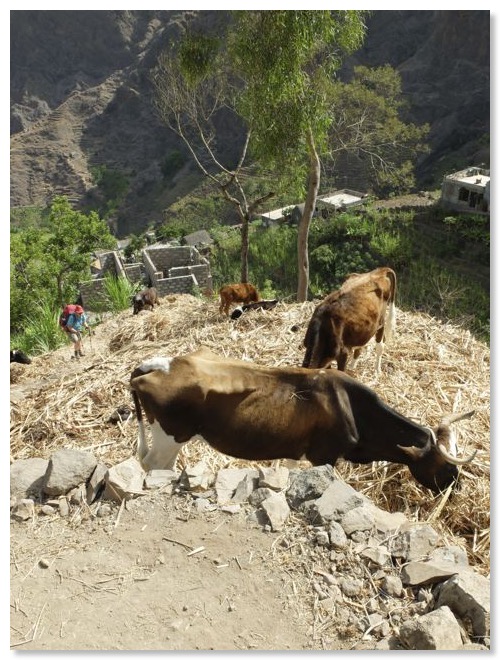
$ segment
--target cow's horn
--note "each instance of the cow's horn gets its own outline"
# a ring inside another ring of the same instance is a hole
[[[472,417],[475,413],[475,410],[472,410],[465,413],[461,413],[453,415],[448,416],[443,418],[438,426],[446,426],[450,425],[455,422],[459,421],[463,419]]]
[[[444,448],[442,444],[438,442],[435,434],[433,430],[429,429],[431,432],[431,441],[438,451],[448,463],[458,466],[470,463],[475,457],[477,453],[476,449],[468,456],[462,459],[457,458],[451,454]],[[453,415],[443,418],[439,425],[438,430],[443,427],[445,428],[451,424],[462,419],[471,417],[475,411],[468,411],[470,412]]]

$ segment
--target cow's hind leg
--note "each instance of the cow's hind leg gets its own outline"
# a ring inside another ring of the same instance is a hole
[[[353,360],[350,366],[350,369],[355,369],[359,360],[360,355],[363,351],[363,347],[359,347],[354,349],[353,354]]]
[[[337,362],[338,370],[343,371],[345,371],[347,362],[349,357],[349,350],[344,347],[342,347],[339,351],[337,357]]]

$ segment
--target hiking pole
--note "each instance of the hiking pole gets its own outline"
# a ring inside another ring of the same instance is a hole
[[[91,351],[93,352],[92,339],[92,330],[90,326],[89,325],[88,330],[90,346]]]

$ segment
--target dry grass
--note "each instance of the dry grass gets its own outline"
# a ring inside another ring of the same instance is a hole
[[[99,326],[91,340],[86,340],[87,357],[76,364],[69,360],[70,346],[35,359],[30,366],[11,365],[11,459],[48,456],[61,447],[89,450],[110,466],[134,455],[137,435],[135,423],[110,424],[109,418],[118,407],[132,404],[127,384],[132,369],[145,359],[159,354],[172,356],[189,352],[203,345],[220,354],[269,366],[299,366],[303,356],[302,339],[315,303],[280,304],[273,310],[245,315],[235,322],[218,315],[218,303],[189,296],[167,296],[153,313],[145,312],[133,317],[130,309]],[[361,358],[355,375],[362,382],[374,388],[391,406],[420,423],[434,427],[440,418],[455,411],[476,410],[475,417],[456,424],[460,451],[478,450],[475,461],[462,469],[460,488],[452,494],[434,495],[415,481],[405,466],[379,463],[359,467],[342,461],[337,464],[337,473],[355,488],[368,496],[379,506],[391,511],[402,511],[413,520],[432,523],[451,542],[463,544],[468,550],[470,562],[482,572],[489,573],[490,524],[489,449],[490,391],[489,347],[473,338],[467,330],[441,322],[427,315],[399,312],[397,333],[383,355],[382,373],[376,382],[373,376],[375,357],[371,345]],[[204,459],[213,470],[250,464],[217,453],[204,443],[194,441],[181,451],[179,467]]]

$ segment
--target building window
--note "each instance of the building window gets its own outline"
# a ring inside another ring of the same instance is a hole
[[[459,201],[468,202],[469,200],[469,189],[463,187],[459,189],[458,198]]]

